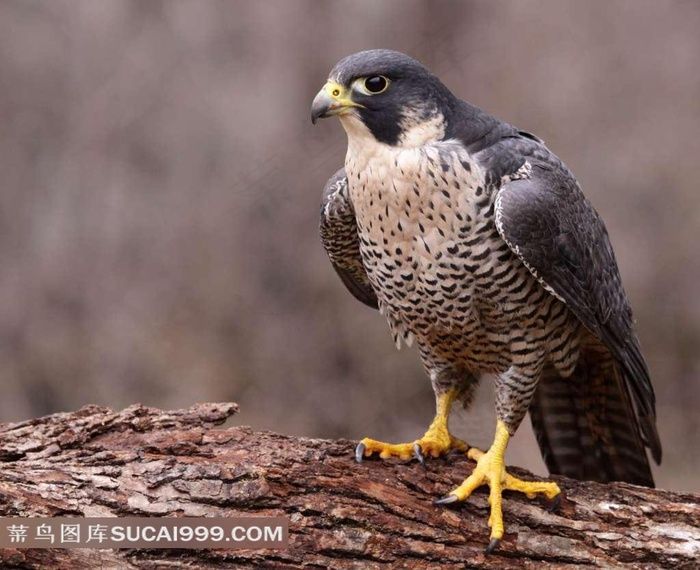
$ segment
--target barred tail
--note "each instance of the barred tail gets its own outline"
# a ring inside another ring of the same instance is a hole
[[[654,482],[637,418],[623,383],[621,370],[608,352],[589,351],[583,354],[572,376],[564,379],[552,368],[547,368],[540,381],[530,409],[532,425],[544,460],[550,472],[581,480],[607,481],[622,481],[654,488]]]

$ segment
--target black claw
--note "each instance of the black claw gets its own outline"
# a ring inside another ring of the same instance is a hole
[[[422,467],[426,467],[425,459],[422,452],[420,445],[416,442],[413,447],[414,457],[424,466]]]
[[[561,493],[555,497],[551,502],[548,507],[549,512],[553,512],[554,513],[559,511],[561,504]]]
[[[494,538],[490,540],[490,541],[484,552],[488,555],[493,553],[498,547],[501,541],[497,538]]]
[[[453,503],[459,501],[459,499],[456,495],[450,493],[450,494],[446,495],[443,497],[434,501],[435,506],[436,505],[444,505]]]
[[[355,450],[355,458],[358,463],[361,463],[363,460],[365,449],[366,448],[364,443],[360,442],[357,446]]]

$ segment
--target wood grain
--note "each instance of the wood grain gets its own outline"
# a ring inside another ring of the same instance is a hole
[[[555,477],[565,493],[559,512],[551,513],[546,502],[509,494],[504,502],[506,534],[499,552],[487,557],[482,552],[488,541],[486,492],[479,492],[466,503],[451,509],[435,507],[431,501],[447,492],[470,472],[474,464],[461,454],[430,460],[426,469],[412,462],[367,460],[361,465],[353,461],[354,442],[296,438],[223,423],[238,410],[236,403],[200,404],[184,410],[162,411],[137,405],[118,412],[95,406],[0,427],[0,516],[183,516],[284,515],[290,518],[290,546],[283,550],[125,550],[7,549],[0,551],[0,566],[22,568],[165,568],[186,566],[194,568],[505,568],[552,568],[590,566],[643,568],[664,567],[697,567],[700,551],[700,497],[621,484],[604,485]],[[534,476],[517,468],[513,472],[526,478]]]

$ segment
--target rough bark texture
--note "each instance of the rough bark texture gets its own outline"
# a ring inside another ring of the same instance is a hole
[[[435,507],[432,502],[462,480],[474,465],[460,454],[429,460],[427,470],[415,462],[379,461],[353,462],[353,442],[304,439],[257,431],[244,427],[216,427],[237,411],[235,403],[199,405],[172,413],[135,405],[119,413],[99,406],[0,427],[0,516],[146,516],[285,515],[290,518],[290,544],[286,550],[122,550],[6,549],[0,552],[0,566],[27,568],[161,568],[165,567],[280,568],[453,568],[476,567],[509,568],[543,568],[584,565],[647,567],[697,567],[700,550],[700,497],[619,484],[605,485],[556,478],[566,494],[558,513],[550,513],[545,502],[510,494],[505,501],[506,536],[499,552],[487,557],[482,552],[488,541],[486,493],[480,491],[466,503],[453,509]],[[522,476],[532,476],[519,469],[513,471]]]

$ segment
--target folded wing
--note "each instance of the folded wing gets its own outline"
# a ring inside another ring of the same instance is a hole
[[[655,398],[647,367],[633,328],[632,312],[622,285],[617,265],[605,226],[597,213],[585,198],[572,174],[554,156],[550,161],[541,153],[531,161],[532,171],[529,177],[511,181],[501,186],[496,203],[496,222],[499,232],[509,246],[548,291],[563,301],[595,339],[608,350],[614,362],[622,393],[615,397],[614,408],[623,405],[632,435],[650,449],[657,464],[661,458],[661,447],[655,424]]]
[[[358,300],[375,309],[379,308],[376,295],[371,285],[361,257],[359,240],[354,211],[349,197],[347,177],[343,168],[329,179],[324,189],[321,203],[320,226],[321,241],[335,270],[346,287]]]

